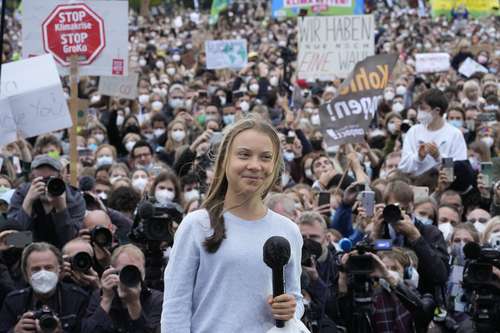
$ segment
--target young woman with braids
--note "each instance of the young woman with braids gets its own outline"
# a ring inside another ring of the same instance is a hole
[[[173,248],[165,274],[165,286],[161,332],[184,333],[212,332],[225,333],[243,332],[248,333],[262,333],[273,327],[275,319],[286,320],[301,317],[303,312],[302,297],[300,292],[301,258],[302,239],[297,225],[290,220],[270,210],[262,201],[278,178],[282,157],[279,138],[272,126],[259,118],[244,118],[228,129],[221,143],[215,164],[215,176],[201,209],[187,215],[177,229]],[[285,267],[286,294],[272,298],[272,271],[263,261],[263,245],[270,236],[282,236],[289,240],[291,247],[291,259]]]

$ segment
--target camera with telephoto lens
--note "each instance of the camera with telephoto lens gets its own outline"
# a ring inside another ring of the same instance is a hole
[[[91,242],[94,243],[103,248],[107,248],[111,247],[113,238],[111,231],[106,227],[104,226],[97,226],[91,230],[90,234],[91,238]]]
[[[396,224],[400,222],[403,218],[403,217],[399,204],[389,204],[388,206],[387,204],[383,210],[383,216],[384,222],[388,223],[389,224]]]
[[[119,276],[120,282],[127,287],[131,288],[134,287],[138,286],[142,281],[142,276],[140,271],[136,266],[132,265],[128,265],[124,267],[120,270]]]
[[[46,177],[42,180],[46,185],[46,189],[47,193],[51,195],[52,197],[56,197],[60,196],[64,193],[66,189],[66,185],[64,181],[60,178],[51,176],[52,177]]]
[[[493,332],[500,327],[500,281],[493,271],[493,267],[500,268],[500,252],[494,248],[482,247],[478,244],[473,242],[468,242],[464,247],[463,251],[467,260],[464,268],[463,279],[463,287],[466,292],[471,293],[471,309],[472,319],[478,333],[489,332]]]
[[[138,205],[133,227],[129,237],[133,242],[142,243],[146,243],[150,241],[163,241],[170,245],[173,245],[173,223],[175,222],[179,224],[182,220],[183,216],[183,210],[181,206],[175,203],[171,202],[164,204],[152,203],[148,201],[144,201]]]
[[[304,239],[302,250],[302,255],[301,264],[302,266],[311,267],[313,266],[313,258],[317,259],[321,256],[322,252],[322,248],[321,244],[313,240],[309,239]]]
[[[92,258],[88,253],[84,252],[79,252],[69,259],[69,261],[71,265],[71,270],[76,271],[84,273],[89,271],[92,266]]]
[[[46,333],[53,332],[57,329],[58,324],[58,320],[56,318],[55,314],[49,308],[45,307],[44,308],[37,310],[33,312],[33,319],[37,320],[38,318],[39,322],[39,325],[42,331],[42,332]]]
[[[351,255],[348,260],[346,264],[346,268],[347,272],[353,275],[368,275],[372,273],[375,269],[375,263],[373,257],[368,254],[369,252],[374,253],[381,251],[388,251],[392,249],[392,240],[381,239],[383,240],[377,240],[372,243],[365,241],[360,242],[350,251],[356,251],[359,253],[356,255]]]

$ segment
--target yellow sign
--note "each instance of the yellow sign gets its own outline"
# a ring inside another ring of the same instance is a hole
[[[457,0],[453,1],[447,0],[431,0],[432,14],[434,16],[444,15],[448,16],[451,15],[451,11],[455,8],[455,11],[463,11],[463,8],[466,8],[470,15],[475,17],[493,15],[499,15],[499,0]]]

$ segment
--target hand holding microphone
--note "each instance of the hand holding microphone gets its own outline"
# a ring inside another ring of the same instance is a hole
[[[284,327],[285,321],[292,319],[295,313],[296,305],[296,301],[294,296],[285,293],[284,267],[289,261],[291,252],[289,243],[285,238],[278,236],[273,236],[266,241],[263,248],[263,258],[265,263],[272,269],[273,279],[273,296],[268,297],[268,302],[271,306],[273,316],[276,320],[276,326],[279,328]]]

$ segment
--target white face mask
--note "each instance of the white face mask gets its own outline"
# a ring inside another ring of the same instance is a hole
[[[137,190],[141,192],[144,190],[148,182],[148,179],[146,178],[137,178],[132,180],[132,186]]]
[[[112,156],[101,156],[97,158],[97,165],[98,167],[106,165],[111,165],[113,163],[113,159]]]
[[[388,132],[392,134],[395,134],[396,132],[396,124],[394,123],[388,123],[387,128]]]
[[[416,289],[417,287],[418,289],[419,279],[419,274],[417,270],[413,267],[412,267],[408,270],[410,270],[410,279],[405,280],[408,284]]]
[[[185,138],[186,134],[185,132],[181,130],[176,130],[178,131],[173,131],[172,135],[172,139],[177,142],[181,142]]]
[[[478,221],[477,220],[474,224],[474,226],[479,233],[483,233],[486,227],[486,223],[482,223]]]
[[[180,55],[176,53],[176,54],[173,55],[172,58],[173,61],[178,62],[181,60],[181,56]]]
[[[451,225],[452,224],[448,222],[446,223],[442,223],[438,225],[439,230],[441,231],[445,240],[448,240],[449,237],[453,231],[453,226]]]
[[[279,81],[278,77],[272,76],[274,77],[271,77],[269,81],[271,86],[275,87],[278,86]]]
[[[259,85],[255,83],[253,84],[251,84],[249,88],[251,92],[256,93],[257,93],[259,89]]]
[[[173,98],[169,99],[169,104],[171,108],[175,109],[184,106],[184,99],[180,98]]]
[[[160,101],[155,101],[151,104],[152,110],[157,111],[161,111],[163,107],[163,103]]]
[[[224,96],[219,96],[219,99],[222,106],[225,106],[227,101],[226,97]]]
[[[116,125],[119,127],[123,125],[125,117],[121,115],[118,115],[116,119]]]
[[[231,114],[227,114],[229,115],[224,115],[223,117],[223,121],[225,125],[229,125],[234,123],[235,119],[235,115]]]
[[[283,154],[283,158],[284,156],[285,161],[290,162],[294,160],[295,156],[295,155],[293,151],[284,151]]]
[[[43,294],[48,294],[56,288],[58,281],[58,274],[53,272],[44,270],[40,270],[40,271],[33,273],[31,277],[31,285],[33,289],[36,293]]]
[[[487,136],[485,137],[484,137],[480,139],[482,143],[483,142],[488,148],[491,148],[492,147],[494,143],[494,139],[491,137]]]
[[[417,114],[417,121],[422,124],[422,125],[427,126],[432,122],[433,118],[432,114],[429,112],[427,112],[419,110]]]
[[[407,88],[404,86],[398,86],[396,89],[396,94],[401,96],[406,94]]]
[[[403,104],[398,102],[399,103],[394,103],[392,106],[392,111],[399,113],[404,110],[404,108]]]
[[[391,91],[388,91],[384,93],[384,98],[386,101],[390,101],[395,97],[395,93]]]
[[[156,63],[156,67],[161,70],[162,69],[163,69],[165,64],[164,63],[163,61],[157,61]]]
[[[240,103],[240,107],[243,112],[248,112],[250,108],[250,106],[248,102],[247,101],[243,101]]]
[[[135,141],[128,141],[127,143],[126,141],[125,147],[129,153],[130,152],[131,152],[136,143]]]
[[[310,118],[311,124],[316,126],[320,125],[320,118],[319,114],[312,114]]]
[[[188,202],[193,200],[197,200],[200,199],[200,194],[198,190],[196,189],[194,189],[190,191],[184,193],[184,199]]]
[[[99,95],[93,95],[90,100],[91,105],[92,104],[97,103],[101,100],[101,96]]]
[[[140,95],[138,98],[140,104],[143,105],[147,104],[149,102],[150,96],[146,94],[142,94],[144,95]]]
[[[173,191],[165,190],[156,190],[155,193],[155,197],[158,202],[163,205],[164,205],[170,202],[175,198],[175,194]]]
[[[157,138],[164,134],[165,133],[165,129],[159,128],[157,129],[156,129],[152,132],[154,132],[154,136]]]
[[[172,76],[175,75],[176,71],[177,70],[173,67],[168,67],[166,71],[168,75]]]
[[[488,240],[488,242],[491,246],[497,250],[500,250],[500,231],[499,231],[491,234]]]
[[[99,143],[102,143],[104,140],[104,134],[95,134],[94,137]]]

